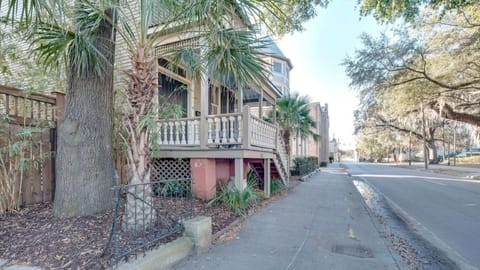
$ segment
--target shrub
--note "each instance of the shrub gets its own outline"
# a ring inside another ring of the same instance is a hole
[[[254,188],[251,184],[247,182],[246,188],[242,191],[238,190],[233,181],[229,181],[226,185],[220,185],[220,190],[215,197],[207,203],[207,207],[213,204],[218,203],[223,203],[234,212],[239,215],[245,215],[248,209],[258,203],[258,201],[261,196],[261,191]]]
[[[161,181],[157,183],[156,184],[156,191],[158,195],[167,197],[188,197],[192,196],[191,186],[189,180],[168,180],[166,181]]]
[[[283,182],[279,179],[272,179],[270,186],[270,190],[271,194],[274,194],[279,192],[285,189],[286,189],[286,187]]]
[[[293,162],[292,175],[298,175],[302,176],[307,174],[315,170],[318,166],[318,157],[314,156],[309,156],[311,157],[299,157],[295,158]]]

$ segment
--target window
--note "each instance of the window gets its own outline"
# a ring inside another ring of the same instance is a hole
[[[273,72],[277,73],[282,74],[282,64],[281,62],[273,61],[273,65],[272,68]]]

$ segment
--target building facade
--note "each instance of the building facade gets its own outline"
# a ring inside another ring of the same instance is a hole
[[[309,104],[310,112],[310,117],[316,122],[316,127],[312,131],[316,134],[318,134],[320,138],[317,141],[313,136],[301,137],[296,134],[292,137],[292,158],[303,157],[310,157],[308,156],[318,157],[319,165],[325,165],[328,163],[329,153],[329,127],[328,104],[322,106],[320,102],[316,102]]]

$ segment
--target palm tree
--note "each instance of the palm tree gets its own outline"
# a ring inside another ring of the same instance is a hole
[[[84,7],[87,1],[49,1],[43,0],[27,1],[9,0],[1,3],[2,12],[12,24],[19,24],[28,28],[26,32],[31,33],[30,40],[37,62],[48,69],[65,69],[67,80],[65,109],[57,133],[57,145],[56,156],[54,214],[61,216],[74,216],[87,215],[113,208],[113,198],[109,188],[114,184],[114,166],[112,141],[113,119],[113,68],[115,48],[114,37],[114,30],[111,23],[114,12],[110,5],[105,4],[100,12],[91,13],[85,12]]]
[[[297,93],[288,93],[277,101],[276,104],[277,110],[275,110],[277,122],[278,122],[282,133],[282,137],[286,148],[287,155],[291,157],[291,138],[293,134],[297,134],[297,138],[311,136],[317,141],[320,136],[311,130],[316,127],[316,123],[310,116],[310,110],[309,105],[310,101],[307,96],[301,96]],[[272,117],[273,112],[270,112],[270,119]]]
[[[168,14],[160,20],[166,23],[153,34],[148,35],[154,15],[158,16],[158,1],[148,0],[139,0],[136,6],[130,6],[119,9],[118,23],[116,25],[117,32],[128,47],[131,66],[126,72],[126,99],[122,108],[122,127],[124,131],[122,138],[125,143],[128,166],[131,177],[130,184],[148,184],[151,180],[150,175],[152,163],[151,147],[154,142],[151,138],[157,128],[155,121],[158,111],[153,104],[157,87],[156,60],[153,53],[155,47],[165,36],[161,34],[172,30],[169,22],[175,22],[175,31],[176,35],[189,34],[195,41],[192,46],[163,51],[164,56],[173,59],[176,64],[186,68],[194,78],[199,79],[214,73],[234,80],[237,88],[266,79],[265,65],[261,59],[260,49],[266,46],[247,23],[247,28],[242,29],[228,24],[230,18],[243,14],[254,14],[249,0],[237,2],[243,4],[234,8],[231,1],[190,1],[163,3],[161,14]],[[151,191],[149,185],[144,185],[142,189],[132,188],[127,199],[128,218],[124,222],[124,228],[131,230],[142,230],[152,222],[156,212],[153,208]],[[138,198],[142,198],[146,203],[138,202]],[[129,16],[130,13],[139,16]],[[191,25],[196,25],[194,31]]]
[[[67,1],[48,1],[42,0],[28,1],[8,0],[8,18],[21,18],[22,22],[32,27],[32,42],[37,46],[38,62],[50,67],[66,67],[68,73],[65,110],[58,133],[58,148],[56,158],[56,189],[54,205],[54,213],[61,216],[72,216],[85,215],[103,211],[112,207],[112,197],[109,189],[114,183],[112,143],[113,109],[113,69],[115,46],[114,39],[116,31],[124,27],[122,36],[130,42],[129,47],[133,62],[131,72],[126,75],[130,78],[128,111],[122,122],[129,133],[125,141],[130,145],[129,162],[131,169],[135,170],[141,182],[147,182],[150,163],[148,117],[151,113],[152,89],[156,88],[152,66],[151,47],[154,43],[150,38],[162,35],[146,35],[152,16],[154,1],[141,1],[140,8],[147,10],[140,17],[140,28],[129,27],[125,20],[117,22],[116,15],[124,9],[127,14],[128,7],[116,5],[117,1],[94,1],[76,0],[73,5]],[[200,46],[193,48],[184,48],[176,52],[177,57],[195,76],[206,75],[216,72],[231,76],[236,82],[238,87],[258,81],[262,73],[263,66],[254,55],[258,55],[252,45],[257,43],[251,30],[258,27],[254,24],[263,22],[266,17],[289,21],[276,0],[259,1],[253,0],[219,1],[215,0],[191,1],[156,1],[167,8],[167,22],[184,22],[175,25],[175,31],[191,32],[194,28]],[[243,25],[241,30],[236,25],[240,20]]]

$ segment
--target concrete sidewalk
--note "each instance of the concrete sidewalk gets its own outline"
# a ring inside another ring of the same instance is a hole
[[[364,269],[372,270],[379,269],[399,269],[385,243],[376,230],[365,207],[361,197],[346,174],[334,164],[298,186],[284,198],[271,204],[245,221],[236,239],[214,245],[207,253],[191,257],[178,265],[175,269],[224,269],[228,270],[245,269]]]

